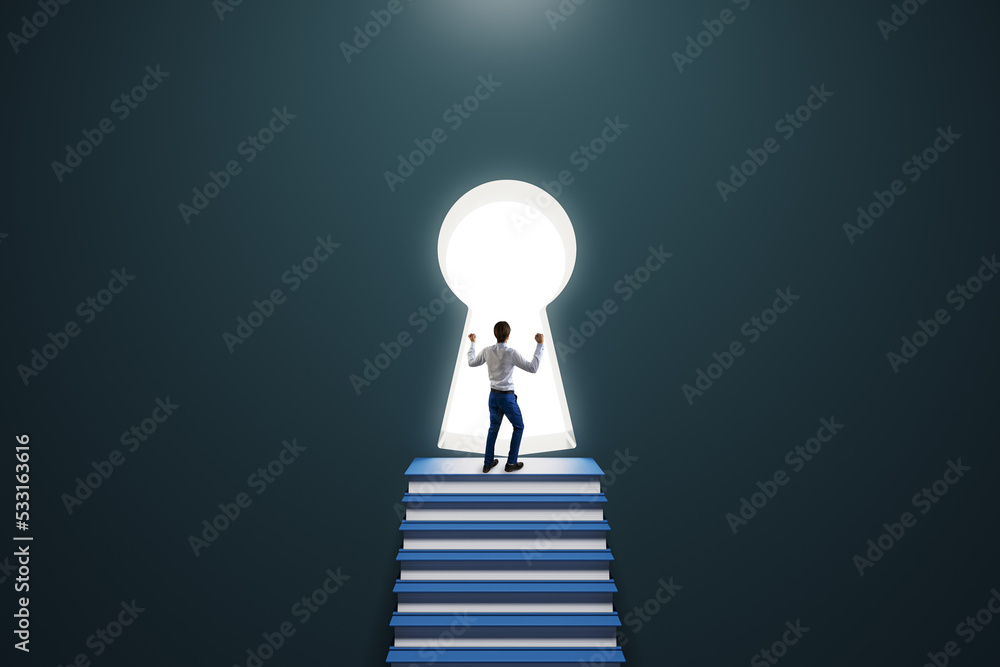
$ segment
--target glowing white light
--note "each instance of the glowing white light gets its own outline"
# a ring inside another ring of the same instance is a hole
[[[458,346],[455,369],[438,444],[439,448],[484,453],[489,420],[488,402],[489,382],[485,366],[472,368],[467,365],[468,333],[477,333],[476,352],[496,343],[493,328],[497,321],[508,321],[512,331],[508,344],[530,360],[535,348],[534,333],[545,334],[545,353],[535,375],[515,368],[513,381],[525,424],[520,453],[529,454],[573,448],[576,443],[545,308],[565,287],[573,270],[576,256],[575,234],[567,214],[555,200],[540,188],[520,181],[504,180],[483,184],[463,195],[447,213],[439,235],[438,258],[444,278],[455,295],[469,307],[465,328]],[[497,457],[504,456],[513,430],[505,417],[497,441]]]

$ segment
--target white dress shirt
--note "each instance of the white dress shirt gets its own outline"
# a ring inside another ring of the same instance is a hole
[[[515,366],[530,373],[535,373],[538,369],[544,347],[542,343],[537,343],[533,357],[530,362],[526,361],[522,355],[505,343],[499,343],[486,347],[477,355],[475,351],[475,342],[471,342],[468,354],[469,366],[475,367],[487,363],[488,372],[491,388],[503,391],[513,391],[512,374]]]

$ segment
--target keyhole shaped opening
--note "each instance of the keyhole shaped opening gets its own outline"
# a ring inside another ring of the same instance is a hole
[[[535,350],[534,333],[545,334],[545,351],[538,372],[531,374],[516,368],[512,379],[525,424],[520,453],[528,454],[572,448],[576,444],[545,307],[563,290],[573,272],[577,246],[572,224],[562,207],[542,189],[522,181],[504,180],[485,183],[466,193],[449,211],[442,225],[438,246],[438,260],[446,282],[459,299],[469,307],[465,328],[458,340],[456,364],[438,444],[440,448],[483,453],[489,424],[488,408],[489,380],[485,366],[470,368],[467,361],[468,333],[477,333],[476,351],[497,342],[492,330],[496,321],[508,321],[512,330],[508,344],[530,360]],[[505,454],[512,430],[504,418],[497,441],[497,456]]]

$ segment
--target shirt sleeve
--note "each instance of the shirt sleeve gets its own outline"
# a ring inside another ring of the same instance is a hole
[[[472,342],[468,351],[468,363],[470,367],[475,367],[483,364],[485,360],[484,354],[485,350],[476,355],[475,348],[475,342]]]
[[[517,351],[512,349],[512,360],[515,366],[531,373],[535,373],[538,369],[544,348],[542,343],[537,343],[534,354],[531,362],[527,362]]]

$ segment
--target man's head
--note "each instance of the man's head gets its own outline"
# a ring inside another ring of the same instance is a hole
[[[498,321],[494,327],[494,333],[498,343],[503,343],[508,341],[511,329],[508,323],[504,321]]]

